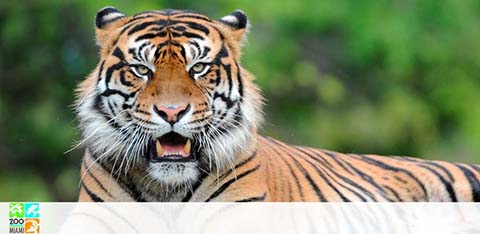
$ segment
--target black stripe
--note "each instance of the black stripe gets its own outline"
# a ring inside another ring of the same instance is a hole
[[[181,56],[182,56],[183,61],[181,62],[186,63],[187,63],[187,58],[186,54],[185,49],[183,46],[179,46]]]
[[[212,99],[215,101],[218,97],[219,98],[226,104],[226,109],[230,109],[234,104],[235,106],[235,102],[236,104],[238,100],[234,101],[233,101],[223,93],[221,93],[215,92]]]
[[[472,164],[469,165],[477,172],[480,173],[480,167],[476,165]]]
[[[221,59],[229,56],[229,53],[224,43],[222,41],[222,45],[220,50],[215,56],[213,63],[218,64],[222,64],[222,63]]]
[[[103,110],[103,104],[101,98],[101,96],[97,95],[94,100],[94,102],[92,108],[92,109],[100,114],[104,117],[106,122],[112,127],[119,130],[120,126],[115,120],[110,117],[110,115]]]
[[[345,163],[343,163],[338,159],[336,155],[327,151],[323,150],[319,152],[321,152],[321,153],[325,154],[331,158],[341,167],[350,174],[354,174],[343,164]]]
[[[137,55],[141,57],[143,61],[147,63],[149,62],[146,57],[146,53],[143,53],[143,49],[146,47],[151,45],[151,43],[147,41],[148,42],[141,43],[143,44],[139,46],[141,47],[138,47],[137,51]]]
[[[119,41],[118,40],[126,31],[131,29],[132,27],[140,25],[136,22],[149,17],[141,18],[140,17],[135,19],[136,18],[131,19],[128,23],[125,24],[115,40],[113,44],[115,44]],[[147,22],[151,22],[153,21],[149,21]]]
[[[291,175],[292,175],[297,186],[297,188],[299,192],[300,196],[303,202],[304,200],[305,202],[303,191],[300,184],[299,180],[294,171],[292,167],[285,158],[281,156],[281,154],[277,151],[275,147],[272,147],[272,151],[275,151],[278,155],[279,157],[287,166]],[[270,141],[272,141],[273,140],[267,139]]]
[[[122,109],[131,109],[133,106],[133,104],[129,105],[130,104],[124,104],[126,103],[122,104]]]
[[[403,168],[395,167],[369,157],[363,155],[359,155],[363,161],[364,161],[372,165],[374,165],[383,169],[396,172],[401,172],[408,175],[410,177],[419,185],[428,200],[428,194],[426,190],[425,185],[411,172]]]
[[[105,84],[108,89],[109,87],[109,85],[113,72],[122,68],[127,65],[124,63],[126,62],[121,61],[109,67],[106,72],[105,77]]]
[[[474,173],[469,169],[459,164],[453,164],[455,165],[462,171],[470,184],[472,191],[472,197],[474,202],[480,202],[480,184],[479,180],[475,177]]]
[[[394,195],[396,199],[396,201],[403,202],[403,201],[400,197],[398,193],[393,189],[387,185],[383,186]]]
[[[186,31],[180,34],[179,35],[189,38],[194,38],[202,40],[206,39],[204,37],[200,35],[195,33],[187,32]]]
[[[364,173],[362,170],[355,167],[350,164],[349,163],[350,168],[352,168],[356,174],[358,174],[362,180],[363,180],[375,187],[375,188],[381,192],[377,193],[382,196],[384,198],[389,201],[394,201],[387,196],[386,195],[386,191],[378,184],[375,181],[372,177]]]
[[[164,37],[168,34],[167,33],[166,31],[160,31],[162,32],[154,33],[147,33],[140,36],[135,39],[136,43],[137,42],[141,40],[150,39],[158,37]]]
[[[144,22],[135,26],[128,31],[127,35],[131,35],[148,27],[153,25],[160,26],[165,26],[167,23],[167,21],[163,20],[157,20],[153,21],[150,21]],[[120,33],[123,33],[123,29],[122,32]]]
[[[203,32],[207,37],[210,33],[210,30],[205,26],[204,25],[189,21],[182,21],[170,20],[168,23],[168,25],[180,24],[184,24],[188,26],[190,29],[197,30]],[[184,31],[185,33],[185,30]]]
[[[314,190],[318,198],[323,202],[327,202],[327,200],[316,183],[315,182],[310,176],[307,170],[303,167],[299,161],[295,159],[295,157],[284,150],[283,152],[287,154],[293,161],[297,167],[303,174],[311,186]],[[271,140],[272,142],[282,148],[284,146],[275,140]]]
[[[292,155],[288,154],[286,155],[289,155],[297,167],[303,174],[308,181],[310,185],[311,185],[319,199],[323,202],[327,202],[327,200],[316,183],[315,182],[310,176],[308,172],[306,170]]]
[[[104,202],[104,200],[99,197],[87,188],[87,187],[83,182],[82,180],[82,186],[87,193],[94,202]]]
[[[220,181],[224,179],[231,174],[236,170],[243,166],[254,159],[257,153],[257,150],[255,150],[255,151],[251,156],[237,164],[232,170],[228,170],[223,174],[220,176],[218,180],[220,180]]]
[[[99,71],[98,73],[97,84],[100,82],[102,73],[104,68],[105,60],[102,60],[100,64]]]
[[[179,32],[186,32],[187,29],[181,25],[177,25],[180,24],[184,24],[191,29],[200,31],[206,35],[207,37],[210,33],[210,30],[206,27],[204,25],[189,21],[183,21],[173,20],[169,20],[166,25],[169,26],[171,25],[175,25],[177,26],[171,28]],[[154,29],[159,29],[161,30],[165,28],[166,27],[159,27]],[[166,26],[165,25],[161,25],[164,26]]]
[[[260,166],[261,165],[257,165],[256,167],[246,171],[241,174],[235,178],[233,178],[228,181],[220,186],[220,188],[213,193],[205,202],[208,202],[215,198],[225,191],[230,185],[244,177],[257,170]]]
[[[374,195],[369,191],[360,185],[354,182],[348,178],[336,172],[333,168],[328,166],[326,160],[324,159],[320,156],[316,157],[308,152],[298,147],[295,148],[299,150],[310,156],[312,159],[323,165],[324,169],[329,171],[332,173],[341,180],[343,181],[349,185],[354,187],[360,190],[360,192],[366,195],[372,199],[373,201],[377,201]],[[367,199],[357,192],[351,188],[342,184],[338,183],[338,182],[334,177],[329,175],[334,181],[344,188],[348,190],[365,202],[367,201]]]
[[[197,50],[199,54],[194,57],[197,58],[200,54],[201,50],[200,45],[196,42],[198,41],[191,41],[190,44],[194,46]]]
[[[317,173],[327,184],[328,185],[337,193],[344,203],[345,202],[350,202],[350,200],[343,195],[331,182],[327,177],[315,164],[304,158],[303,158],[305,162],[307,162]],[[305,154],[305,152],[301,151],[299,151],[305,155],[302,156],[310,156],[309,159],[312,156]],[[291,157],[295,157],[294,156],[290,154],[287,152]],[[330,178],[332,178],[331,176]],[[338,182],[337,183],[338,185]]]
[[[203,59],[207,56],[211,49],[210,48],[205,46],[204,48],[203,46],[204,50],[203,49],[202,53],[199,58],[199,59]]]
[[[266,196],[266,193],[265,193],[261,196],[251,197],[235,201],[236,202],[253,202],[264,201]]]
[[[430,165],[435,167],[443,171],[448,177],[450,181],[450,182],[454,182],[455,180],[453,176],[448,169],[447,170],[444,166],[432,161],[420,161],[420,163],[422,163]]]
[[[223,67],[226,73],[226,75],[228,79],[228,93],[227,97],[230,99],[231,99],[231,95],[233,86],[233,81],[231,73],[231,65],[227,64],[224,64]]]
[[[93,179],[100,189],[105,192],[108,196],[112,198],[113,197],[109,192],[98,179],[95,175],[92,174],[90,170],[88,170],[89,167],[87,165],[85,161],[83,161],[83,165],[85,168],[87,174],[92,178],[93,178]],[[93,163],[95,163],[94,161]]]
[[[107,105],[108,103],[107,107],[108,107],[110,111],[112,116],[115,116],[116,114],[114,109],[110,101],[112,100],[107,99]]]
[[[113,52],[112,55],[116,57],[121,61],[125,61],[125,57],[123,52],[122,52],[120,48],[116,47]]]
[[[171,30],[174,30],[179,32],[183,32],[187,30],[187,28],[181,25],[176,26],[170,27]]]
[[[433,169],[425,165],[418,165],[418,166],[426,169],[432,173],[440,180],[448,194],[452,202],[456,202],[458,201],[456,196],[454,188],[452,186],[452,182],[451,184],[448,180],[447,182],[446,179],[436,171]]]
[[[145,201],[142,197],[141,192],[136,189],[134,184],[130,181],[130,177],[124,178],[126,177],[118,177],[116,178],[121,180],[116,180],[117,184],[135,200],[138,202],[145,202]],[[109,166],[105,165],[101,160],[100,164],[104,170],[108,172],[112,172],[111,163]],[[92,153],[91,154],[92,158],[97,159],[99,158]],[[129,133],[125,133],[126,129],[122,130],[121,134],[127,134]]]
[[[126,101],[132,97],[137,93],[135,92],[133,92],[129,94],[123,92],[119,90],[111,89],[107,89],[99,95],[107,97],[113,95],[118,95],[122,96],[125,100]]]

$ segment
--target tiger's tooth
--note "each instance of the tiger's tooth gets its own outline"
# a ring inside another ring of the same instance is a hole
[[[190,139],[187,139],[186,144],[184,146],[183,150],[184,154],[188,156],[190,153],[191,147],[191,143]]]
[[[164,153],[164,149],[159,140],[157,140],[156,143],[157,156],[160,157],[162,157]]]

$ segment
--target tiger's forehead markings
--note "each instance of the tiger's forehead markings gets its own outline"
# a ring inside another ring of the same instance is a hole
[[[204,24],[209,24],[213,21],[206,17],[199,14],[191,13],[187,13],[181,12],[174,14],[167,14],[163,11],[159,11],[157,12],[150,12],[139,14],[135,16],[127,23],[125,27],[120,34],[122,34],[128,30],[128,35],[131,35],[142,30],[154,25],[162,27],[171,26],[179,24],[184,24],[193,29],[201,31],[207,35],[211,32]],[[147,20],[138,24],[137,24],[139,20]]]
[[[189,64],[193,61],[200,61],[204,59],[208,59],[207,55],[212,50],[211,43],[208,38],[212,30],[217,32],[219,38],[223,38],[222,32],[212,25],[212,20],[202,15],[191,12],[170,10],[165,11],[155,11],[145,12],[135,15],[123,28],[120,36],[129,36],[129,47],[128,52],[132,55],[133,59],[154,64],[166,56],[167,53],[180,60],[185,64]],[[143,32],[139,36],[135,37],[133,35],[139,32]],[[178,50],[172,51],[172,46],[177,47]],[[143,54],[150,51],[149,55]],[[145,47],[151,48],[148,51]]]

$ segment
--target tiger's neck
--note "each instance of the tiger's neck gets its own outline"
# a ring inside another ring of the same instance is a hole
[[[217,191],[220,186],[231,180],[235,180],[242,175],[243,170],[239,171],[239,167],[243,167],[247,164],[257,165],[257,135],[255,134],[243,150],[235,155],[235,160],[232,164],[231,168],[226,168],[219,170],[214,169],[208,172],[203,168],[198,180],[191,184],[187,184],[184,186],[171,187],[161,184],[150,178],[146,170],[146,165],[136,165],[126,172],[116,169],[114,160],[105,160],[101,161],[93,155],[87,149],[83,159],[82,168],[82,186],[80,194],[80,201],[95,201],[99,202],[104,201],[149,201],[162,202],[169,201],[173,202],[188,201],[207,201],[216,200],[220,194],[211,194],[212,191]],[[254,166],[253,169],[258,170]]]

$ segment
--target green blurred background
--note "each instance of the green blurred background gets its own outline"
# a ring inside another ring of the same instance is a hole
[[[405,0],[401,1],[371,0],[303,0],[181,1],[152,0],[120,1],[84,1],[32,0],[28,1],[1,1],[0,6],[0,201],[27,200],[52,201],[71,201],[77,198],[79,170],[82,148],[65,153],[80,138],[71,106],[74,88],[94,67],[98,60],[94,39],[93,20],[97,10],[111,4],[128,15],[145,10],[171,8],[194,10],[218,19],[236,9],[244,9],[252,24],[248,43],[244,48],[243,65],[255,74],[267,100],[266,111],[267,122],[261,132],[291,143],[314,146],[338,151],[417,156],[430,159],[480,163],[480,1],[466,0]]]

